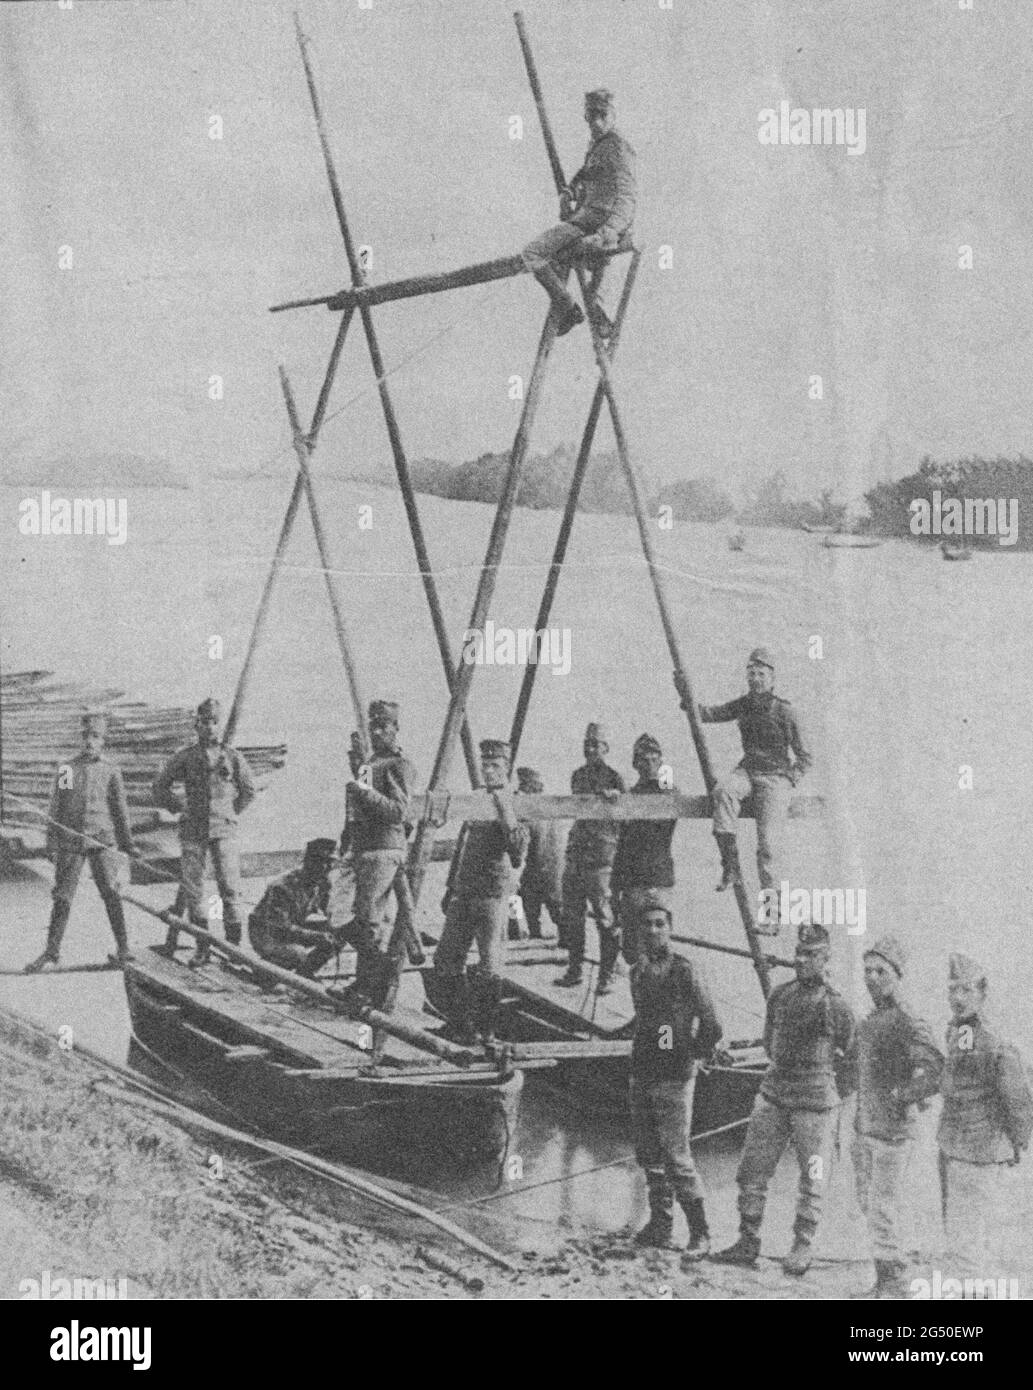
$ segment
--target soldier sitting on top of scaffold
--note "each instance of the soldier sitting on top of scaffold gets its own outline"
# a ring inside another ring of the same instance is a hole
[[[552,921],[562,931],[562,874],[565,832],[564,823],[555,819],[529,822],[527,854],[518,890],[529,939],[543,939],[541,909],[546,908]],[[531,767],[517,768],[517,794],[542,794],[545,789],[541,775]],[[522,923],[517,919],[515,936],[520,939]],[[514,937],[512,913],[508,936]]]
[[[565,283],[574,260],[587,251],[611,252],[630,237],[636,206],[635,153],[615,128],[614,95],[603,87],[585,94],[584,115],[592,136],[585,162],[561,197],[561,221],[530,242],[521,253],[525,265],[547,291],[553,303],[559,337],[583,321],[583,313],[568,292]],[[597,300],[606,263],[601,259],[591,273],[589,304],[596,330],[604,338],[611,336],[614,327]]]
[[[749,654],[746,670],[748,693],[721,705],[699,707],[703,723],[738,721],[744,755],[734,770],[713,788],[713,831],[721,854],[722,876],[718,892],[742,882],[737,847],[737,826],[741,803],[748,795],[753,797],[757,834],[757,865],[761,890],[779,887],[782,873],[778,858],[792,790],[809,768],[812,760],[801,731],[799,718],[790,702],[774,694],[775,662],[770,650],[760,646]],[[679,687],[684,709],[687,691]]]
[[[428,1000],[449,1021],[449,1031],[458,1041],[470,1042],[478,1038],[487,1045],[493,1042],[496,1015],[501,997],[501,971],[504,959],[507,917],[515,870],[523,863],[528,839],[527,827],[518,822],[509,788],[511,753],[508,741],[490,739],[480,742],[481,772],[485,789],[493,798],[497,815],[495,821],[466,823],[461,841],[462,848],[454,859],[441,909],[447,914],[431,971],[422,974]],[[474,941],[478,947],[479,965],[467,972],[466,960]]]
[[[641,905],[658,890],[666,902],[674,885],[674,865],[671,846],[677,820],[628,820],[622,824],[613,869],[612,883],[617,907],[620,948],[626,962],[633,966],[640,955],[639,922]],[[633,765],[640,779],[631,789],[633,795],[652,795],[675,790],[668,776],[661,777],[663,756],[660,744],[652,735],[643,732],[633,745]],[[617,956],[614,949],[612,961],[605,961],[600,973],[599,993],[609,992]]]
[[[261,958],[281,967],[311,978],[340,948],[344,936],[328,928],[329,873],[335,859],[336,841],[320,837],[307,843],[302,864],[268,886],[249,918],[248,935],[253,949]]]
[[[586,909],[590,909],[595,919],[600,941],[600,959],[615,963],[619,946],[611,895],[611,874],[620,828],[614,820],[585,820],[575,821],[568,837],[562,883],[562,918],[560,928],[560,944],[569,951],[567,971],[555,982],[563,987],[575,987],[582,983],[586,938]],[[587,726],[583,742],[584,764],[571,775],[571,792],[576,795],[594,794],[615,799],[626,789],[622,775],[605,762],[609,749],[608,733],[602,724],[592,721]]]
[[[402,754],[399,744],[399,704],[388,700],[374,700],[369,704],[368,717],[372,754],[366,762],[358,735],[353,735],[349,759],[353,776],[347,785],[346,820],[340,843],[342,856],[350,850],[354,887],[353,915],[349,922],[332,924],[356,950],[356,976],[350,991],[359,1000],[380,1004],[392,972],[385,938],[391,923],[391,903],[396,872],[404,865],[409,828],[406,818],[417,775],[414,765]]]
[[[84,863],[88,861],[111,926],[120,963],[130,959],[119,879],[119,863],[115,847],[130,855],[133,851],[126,795],[119,767],[102,755],[108,717],[102,712],[88,712],[82,716],[82,752],[57,770],[46,827],[46,849],[55,866],[52,910],[44,953],[24,967],[25,973],[33,974],[58,965],[61,944]]]
[[[210,855],[221,900],[226,941],[236,945],[241,942],[239,853],[236,838],[238,816],[253,802],[256,791],[248,763],[237,750],[219,741],[218,732],[222,706],[210,697],[198,704],[195,724],[198,740],[175,753],[160,771],[153,784],[153,797],[156,804],[179,816],[181,889],[193,924],[202,928],[210,925],[202,905],[206,861]],[[208,958],[207,944],[199,941],[190,965],[202,965]],[[173,789],[176,782],[182,783],[185,795],[181,798]]]

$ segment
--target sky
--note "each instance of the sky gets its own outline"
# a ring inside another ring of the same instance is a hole
[[[780,467],[799,493],[857,497],[876,480],[909,472],[923,457],[1028,452],[1033,391],[1033,188],[1028,0],[975,0],[971,11],[949,0],[702,0],[526,0],[525,12],[558,145],[568,176],[585,155],[582,92],[604,83],[617,93],[619,127],[638,152],[640,274],[615,373],[632,450],[646,472],[664,480],[713,473],[737,496]],[[41,1],[0,7],[3,209],[0,459],[14,467],[71,455],[140,454],[201,479],[215,471],[294,468],[276,367],[287,367],[305,418],[314,404],[337,320],[321,308],[271,316],[269,304],[343,288],[348,276],[292,28],[295,2],[307,34],[355,241],[372,247],[373,282],[510,254],[555,219],[555,195],[508,3],[480,0],[206,0],[77,0],[69,7]],[[459,460],[510,445],[520,412],[510,378],[528,376],[546,305],[539,287],[525,277],[374,311],[408,455]],[[315,465],[326,472],[391,478],[391,459],[365,344],[353,325]],[[533,438],[542,450],[578,438],[595,381],[590,342],[582,330],[559,343]],[[867,150],[760,144],[758,114],[785,99],[794,106],[866,109]],[[511,139],[511,117],[523,118],[523,139]]]

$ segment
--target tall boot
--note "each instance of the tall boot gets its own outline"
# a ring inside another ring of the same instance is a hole
[[[496,1040],[495,1033],[498,1012],[502,991],[502,980],[498,975],[477,973],[477,975],[468,975],[472,999],[472,1018],[474,1030],[483,1046],[493,1046]]]
[[[695,1263],[705,1258],[710,1253],[710,1234],[705,1212],[704,1202],[702,1198],[686,1195],[678,1192],[678,1201],[686,1217],[689,1230],[689,1240],[682,1259],[683,1266]]]
[[[722,892],[742,883],[742,878],[736,836],[731,834],[722,833],[715,836],[720,854],[722,870],[722,878],[715,891]]]
[[[600,932],[600,964],[596,994],[605,996],[612,991],[615,971],[620,948],[620,942],[616,931]]]
[[[129,949],[123,904],[121,899],[116,893],[104,898],[105,907],[116,945],[116,955],[108,958],[120,964],[134,959]]]
[[[798,1220],[794,1223],[794,1240],[792,1248],[782,1262],[783,1273],[795,1277],[802,1277],[810,1267],[812,1259],[812,1243],[816,1228],[812,1223]]]
[[[902,1261],[890,1261],[875,1259],[875,1285],[864,1291],[851,1296],[856,1300],[904,1300],[910,1296],[904,1285],[903,1277],[906,1267]]]
[[[674,1193],[664,1173],[646,1172],[650,1216],[648,1222],[635,1236],[635,1244],[663,1249],[672,1249]]]
[[[740,1233],[735,1243],[711,1255],[710,1259],[716,1263],[733,1265],[748,1268],[755,1268],[759,1256],[761,1244],[760,1235],[761,1217],[750,1217],[740,1214]]]
[[[53,903],[48,928],[46,948],[43,953],[25,966],[23,973],[39,973],[45,969],[47,965],[57,965],[63,936],[70,916],[71,903],[56,898]]]
[[[534,276],[547,292],[552,302],[557,336],[563,336],[576,326],[584,321],[584,315],[580,307],[569,294],[563,281],[550,264],[537,266],[533,271]]]

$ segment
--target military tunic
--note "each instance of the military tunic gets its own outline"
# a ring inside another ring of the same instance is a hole
[[[119,896],[119,864],[114,847],[128,853],[133,848],[125,788],[119,767],[107,758],[81,753],[59,770],[54,783],[48,814],[46,847],[55,864],[54,901],[69,904],[73,901],[84,864],[88,861],[99,892],[105,900]]]

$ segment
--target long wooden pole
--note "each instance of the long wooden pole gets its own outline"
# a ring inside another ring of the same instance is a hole
[[[602,387],[610,412],[618,454],[628,487],[641,542],[674,670],[675,682],[688,718],[692,739],[708,793],[712,793],[716,780],[692,684],[683,661],[661,574],[657,566],[649,524],[646,516],[644,492],[636,469],[631,459],[610,372],[606,349],[593,320],[584,267],[577,265],[576,269]],[[542,91],[522,12],[517,12],[514,17],[529,80],[557,192],[562,193],[566,183],[545,105]],[[770,974],[754,924],[752,909],[744,885],[740,882],[735,887],[735,898],[755,969],[765,998],[770,994]]]
[[[568,496],[535,625],[536,632],[547,628],[567,551],[584,480],[588,467],[596,429],[604,400],[602,385],[597,385],[583,433]],[[510,735],[513,758],[516,759],[536,678],[538,663],[530,661],[525,667]],[[636,251],[633,255],[626,277],[608,349],[611,360],[617,350],[621,330],[637,274],[641,253]]]
[[[271,565],[265,583],[223,736],[224,743],[232,744],[236,732],[248,689],[254,660],[264,629],[273,590],[293,528],[304,487],[304,478],[300,466],[296,474]],[[308,436],[309,448],[313,447],[321,426],[330,392],[353,313],[350,309],[342,317]]]
[[[342,606],[339,599],[329,550],[309,469],[309,445],[301,429],[294,398],[285,369],[281,364],[278,371],[292,432],[292,438],[307,499],[333,618],[336,638],[344,666],[356,720],[362,737],[364,748],[369,746],[366,707],[360,687],[357,669],[352,653]]]
[[[484,560],[467,630],[483,631],[489,609],[526,459],[532,426],[538,407],[547,364],[556,336],[556,320],[550,310],[541,335],[535,360]],[[461,659],[455,674],[451,698],[428,786],[431,792],[447,781],[455,740],[465,709],[476,665]],[[435,827],[428,821],[420,824],[410,852],[409,875],[414,897],[418,898],[435,834]]]
[[[410,473],[390,392],[378,339],[368,303],[360,303],[359,310],[380,399],[395,467],[435,635],[450,695],[453,691],[453,654],[425,539]],[[326,130],[321,103],[299,18],[296,11],[294,17],[297,38],[334,207],[348,262],[354,289],[364,288],[365,274],[357,255]],[[480,786],[479,762],[471,732],[464,715],[460,735],[471,786]]]
[[[328,295],[285,302],[270,307],[270,312],[277,313],[298,308],[324,306],[334,313],[363,305],[372,306],[408,298],[444,292],[516,276],[526,272],[526,265],[520,255],[502,257],[452,270],[427,274],[375,285],[362,284]]]

